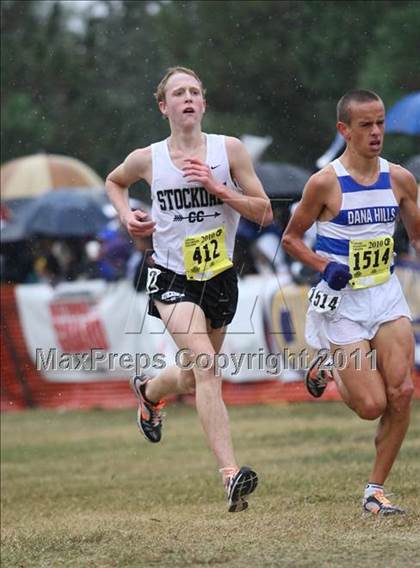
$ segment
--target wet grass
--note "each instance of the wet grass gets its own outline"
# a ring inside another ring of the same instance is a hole
[[[297,566],[419,566],[420,502],[418,483],[420,476],[420,401],[414,405],[412,427],[386,489],[397,493],[396,500],[408,509],[405,517],[382,519],[364,517],[360,507],[362,490],[372,462],[374,423],[360,421],[340,403],[303,404],[231,408],[230,413],[237,454],[241,462],[255,466],[260,476],[260,484],[246,512],[235,515],[227,513],[222,487],[210,453],[206,448],[195,410],[185,406],[173,406],[168,409],[163,442],[157,446],[146,443],[137,432],[132,411],[100,411],[59,413],[38,411],[3,415],[2,421],[2,567],[149,567],[220,566],[224,567]]]

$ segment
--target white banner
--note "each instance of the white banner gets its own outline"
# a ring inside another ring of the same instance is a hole
[[[136,293],[129,282],[108,283],[97,280],[61,284],[54,288],[44,284],[18,286],[16,290],[19,315],[29,353],[36,367],[47,380],[69,382],[124,379],[143,370],[153,376],[166,366],[174,364],[183,365],[181,355],[160,320],[147,314],[148,299],[146,293]],[[280,357],[272,357],[267,365],[267,344],[264,326],[270,326],[270,306],[273,296],[279,291],[279,282],[275,276],[265,280],[259,276],[251,276],[240,281],[238,310],[234,320],[228,329],[223,349],[214,362],[217,372],[225,378],[235,381],[266,379],[278,375],[281,368]]]
[[[168,341],[161,322],[155,318],[147,317],[147,295],[135,293],[129,282],[107,283],[100,280],[61,284],[54,288],[44,284],[36,285],[22,285],[17,287],[17,301],[20,319],[29,353],[36,367],[47,380],[58,381],[88,381],[125,378],[145,367],[151,366],[155,354],[164,352],[168,347]]]

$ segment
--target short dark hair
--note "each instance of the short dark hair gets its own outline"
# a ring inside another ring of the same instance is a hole
[[[337,121],[345,123],[350,125],[351,119],[351,115],[350,106],[352,102],[358,103],[362,103],[374,101],[381,101],[381,98],[375,92],[368,90],[350,90],[342,96],[337,105]]]

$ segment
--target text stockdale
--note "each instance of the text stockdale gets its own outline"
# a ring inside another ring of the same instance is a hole
[[[162,211],[169,211],[205,207],[210,207],[218,205],[223,205],[223,201],[214,195],[209,193],[204,187],[186,187],[180,188],[158,190],[156,194]]]

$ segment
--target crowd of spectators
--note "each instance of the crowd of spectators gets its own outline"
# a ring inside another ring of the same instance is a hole
[[[151,246],[147,239],[139,239],[134,243],[122,229],[106,229],[102,230],[95,238],[84,238],[76,237],[64,239],[40,238],[4,244],[2,248],[1,259],[1,283],[47,283],[54,286],[62,282],[98,278],[113,282],[126,278],[131,279],[136,287],[145,258]],[[144,288],[143,280],[139,285]]]
[[[54,286],[61,282],[99,278],[111,282],[127,278],[138,291],[145,290],[147,261],[152,251],[152,243],[150,238],[132,240],[122,226],[111,225],[94,237],[58,239],[40,237],[29,241],[22,241],[3,244],[1,256],[1,282],[6,283],[47,283]],[[276,220],[270,226],[262,228],[245,219],[241,219],[238,230],[234,261],[241,277],[251,274],[289,273],[292,280],[298,284],[315,282],[317,274],[287,256],[280,245],[280,241],[287,219],[283,211],[278,213]],[[408,254],[410,249],[408,239],[402,225],[398,225],[395,241],[397,254]],[[314,229],[307,232],[307,244],[313,248],[315,242]]]
[[[20,241],[3,243],[0,258],[1,283],[47,283],[54,286],[62,282],[100,278],[110,282],[128,279],[138,291],[145,290],[148,259],[152,252],[152,238],[137,239],[133,241],[115,216],[115,211],[111,205],[107,204],[108,225],[98,234],[88,237],[76,237],[59,239],[40,237]],[[291,280],[298,284],[313,284],[320,277],[314,271],[288,257],[280,245],[281,236],[296,203],[289,202],[273,203],[274,221],[270,226],[263,228],[241,217],[237,235],[234,262],[240,277],[252,274],[262,274],[273,273],[289,275]],[[414,254],[402,223],[398,223],[395,237],[395,254],[406,257]],[[305,234],[308,247],[314,248],[316,236],[315,225]],[[133,208],[147,208],[143,203],[133,202]]]

